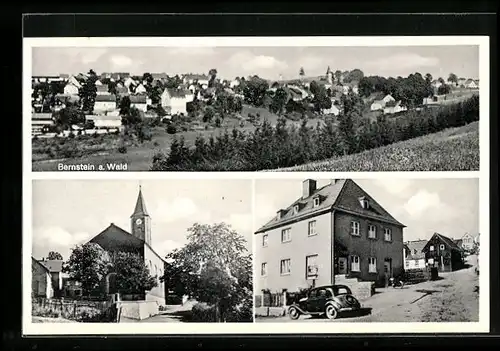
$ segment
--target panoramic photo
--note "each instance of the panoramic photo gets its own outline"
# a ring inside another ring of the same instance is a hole
[[[479,221],[479,179],[383,179],[288,179],[256,180],[255,196],[254,270],[255,322],[281,323],[376,322],[479,322],[479,266],[480,244]]]
[[[253,322],[251,180],[144,180],[59,180],[33,180],[33,203],[31,271],[31,323],[114,323]],[[29,282],[23,288],[30,289]]]
[[[423,46],[308,46],[120,47],[32,47],[31,91],[24,91],[31,96],[32,171],[479,171],[479,45]]]

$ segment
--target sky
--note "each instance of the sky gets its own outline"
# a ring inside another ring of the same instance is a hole
[[[466,232],[476,235],[479,231],[479,179],[391,179],[385,178],[383,179],[354,179],[354,181],[372,197],[396,219],[407,226],[403,231],[404,241],[420,240],[428,240],[436,232],[456,239],[461,238]],[[302,195],[302,180],[272,180],[256,180],[255,189],[255,226],[260,227],[265,224],[276,215],[277,209],[286,208]],[[317,179],[317,188],[327,185],[331,180]]]
[[[165,72],[170,75],[189,73],[206,73],[213,68],[217,69],[219,77],[226,79],[233,79],[238,76],[258,75],[263,78],[277,80],[282,75],[283,79],[293,79],[298,78],[300,67],[304,68],[306,76],[324,75],[329,65],[333,71],[360,69],[367,75],[378,75],[388,77],[407,76],[412,73],[418,72],[422,74],[430,73],[436,79],[442,76],[445,80],[452,71],[459,77],[479,79],[479,46],[409,46],[375,47],[359,46],[357,47],[127,47],[87,47],[33,47],[32,75],[40,75],[77,74],[92,69],[98,73],[107,72],[125,72],[140,75],[146,72],[155,73]]]
[[[33,214],[32,255],[38,259],[47,256],[49,251],[59,251],[65,260],[69,258],[72,247],[77,244],[83,244],[102,231],[112,223],[130,232],[130,216],[133,212],[136,203],[140,181],[120,180],[34,180],[33,185],[33,195],[32,208]],[[197,222],[201,224],[210,224],[225,222],[247,239],[247,248],[251,253],[252,227],[251,209],[252,205],[252,184],[250,180],[192,180],[144,180],[140,182],[147,209],[151,218],[152,225],[151,229],[152,247],[163,257],[173,249],[183,246],[186,242],[187,229]]]

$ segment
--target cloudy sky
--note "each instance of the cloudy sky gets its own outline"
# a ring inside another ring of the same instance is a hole
[[[84,243],[113,223],[130,232],[130,216],[134,209],[138,193],[139,181],[119,180],[108,181],[104,180],[35,180],[33,184],[33,256],[37,258],[46,257],[49,251],[59,251],[66,260],[73,245]],[[251,208],[252,204],[251,198],[252,184],[247,180],[149,180],[140,182],[147,209],[152,219],[152,246],[162,257],[173,249],[185,244],[186,230],[196,222],[203,224],[211,224],[224,221],[247,239],[247,247],[251,252],[252,226]]]
[[[189,73],[206,73],[212,68],[216,68],[221,78],[230,79],[239,76],[257,75],[269,79],[278,79],[280,74],[286,79],[298,78],[299,68],[303,66],[307,76],[324,75],[329,65],[332,70],[351,70],[359,67],[366,75],[397,76],[407,76],[411,73],[418,72],[422,74],[431,73],[435,78],[442,77],[446,79],[450,71],[464,78],[479,78],[479,46],[466,46],[366,47],[183,47],[75,48],[39,47],[33,48],[33,75],[56,75],[60,73],[74,74],[92,69],[98,73],[107,72],[127,72],[141,75],[145,72],[164,73],[171,75]]]
[[[479,183],[478,179],[369,179],[359,180],[354,181],[369,194],[396,219],[407,226],[404,230],[404,240],[429,239],[435,231],[449,237],[460,238],[467,232],[474,234],[479,233]],[[257,180],[255,186],[256,195],[255,202],[255,224],[258,228],[263,225],[275,215],[278,209],[287,207],[302,195],[302,182],[298,180]],[[331,180],[318,180],[317,186],[320,187],[326,184]]]

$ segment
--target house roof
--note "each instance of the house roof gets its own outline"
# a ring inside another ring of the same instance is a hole
[[[108,92],[108,86],[107,84],[104,84],[100,85],[96,85],[97,92]]]
[[[117,115],[107,114],[109,115],[87,115],[85,116],[86,120],[99,121],[108,121],[121,120],[121,116],[119,114]]]
[[[116,102],[116,96],[112,94],[108,94],[110,95],[96,95],[95,100],[97,102]]]
[[[130,98],[130,102],[134,104],[145,104],[147,101],[147,96],[145,95],[139,94],[137,95],[131,95]]]
[[[38,260],[36,259],[32,256],[31,259],[32,257],[32,262],[34,262],[40,266],[48,273],[50,273],[49,269]]]
[[[190,91],[182,89],[166,89],[171,98],[183,98],[187,96],[192,94]],[[207,88],[206,90],[208,90]]]
[[[163,72],[161,73],[151,73],[151,74],[154,80],[155,79],[167,79],[168,77],[169,76],[165,73]]]
[[[62,271],[63,261],[64,260],[40,260],[39,262],[44,266],[47,268],[50,273],[57,273]]]
[[[435,232],[431,238],[426,244],[423,249],[424,251],[428,250],[428,246],[429,246],[431,241],[433,238],[437,238],[452,250],[456,250],[461,251],[462,249],[458,246],[454,240],[448,237],[443,235],[436,232]]]
[[[32,120],[52,120],[52,114],[50,113],[32,113]]]
[[[263,226],[257,230],[255,234],[259,233],[307,218],[311,216],[334,210],[349,212],[355,212],[362,216],[376,219],[384,222],[388,222],[400,226],[404,226],[394,218],[371,198],[368,194],[351,179],[339,179],[315,190],[308,198],[300,197],[289,206],[282,210],[282,214],[279,219],[277,215],[269,221]],[[365,195],[373,204],[370,209],[363,209],[357,199],[354,205],[347,205],[339,201],[345,189],[349,191],[357,190]],[[320,205],[313,208],[314,200],[318,195],[320,199]],[[293,210],[295,204],[300,206],[299,212],[296,215]]]
[[[69,74],[67,74],[61,73],[59,76],[60,78],[67,79],[69,78]]]
[[[465,83],[465,84],[469,84],[475,81],[471,79],[467,79]]]
[[[408,254],[407,259],[420,259],[425,258],[425,253],[423,252],[423,248],[424,248],[428,241],[426,240],[417,240],[413,241],[409,241],[405,243],[405,245],[409,251],[409,256]]]
[[[455,239],[455,243],[458,244],[456,245],[460,247],[463,243],[463,239]]]
[[[194,79],[201,80],[207,80],[209,79],[208,75],[202,74],[188,74],[184,75],[184,78],[189,79],[191,79],[196,80]]]
[[[128,89],[125,87],[116,87],[116,92],[119,94],[124,94],[128,93]]]

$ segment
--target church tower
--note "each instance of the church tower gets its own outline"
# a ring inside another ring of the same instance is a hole
[[[333,84],[333,73],[330,68],[330,66],[328,66],[326,74],[326,77],[329,84]]]
[[[147,212],[144,199],[142,194],[141,187],[139,187],[139,192],[137,200],[134,211],[130,218],[131,218],[131,233],[136,237],[144,241],[151,246],[151,218]]]

